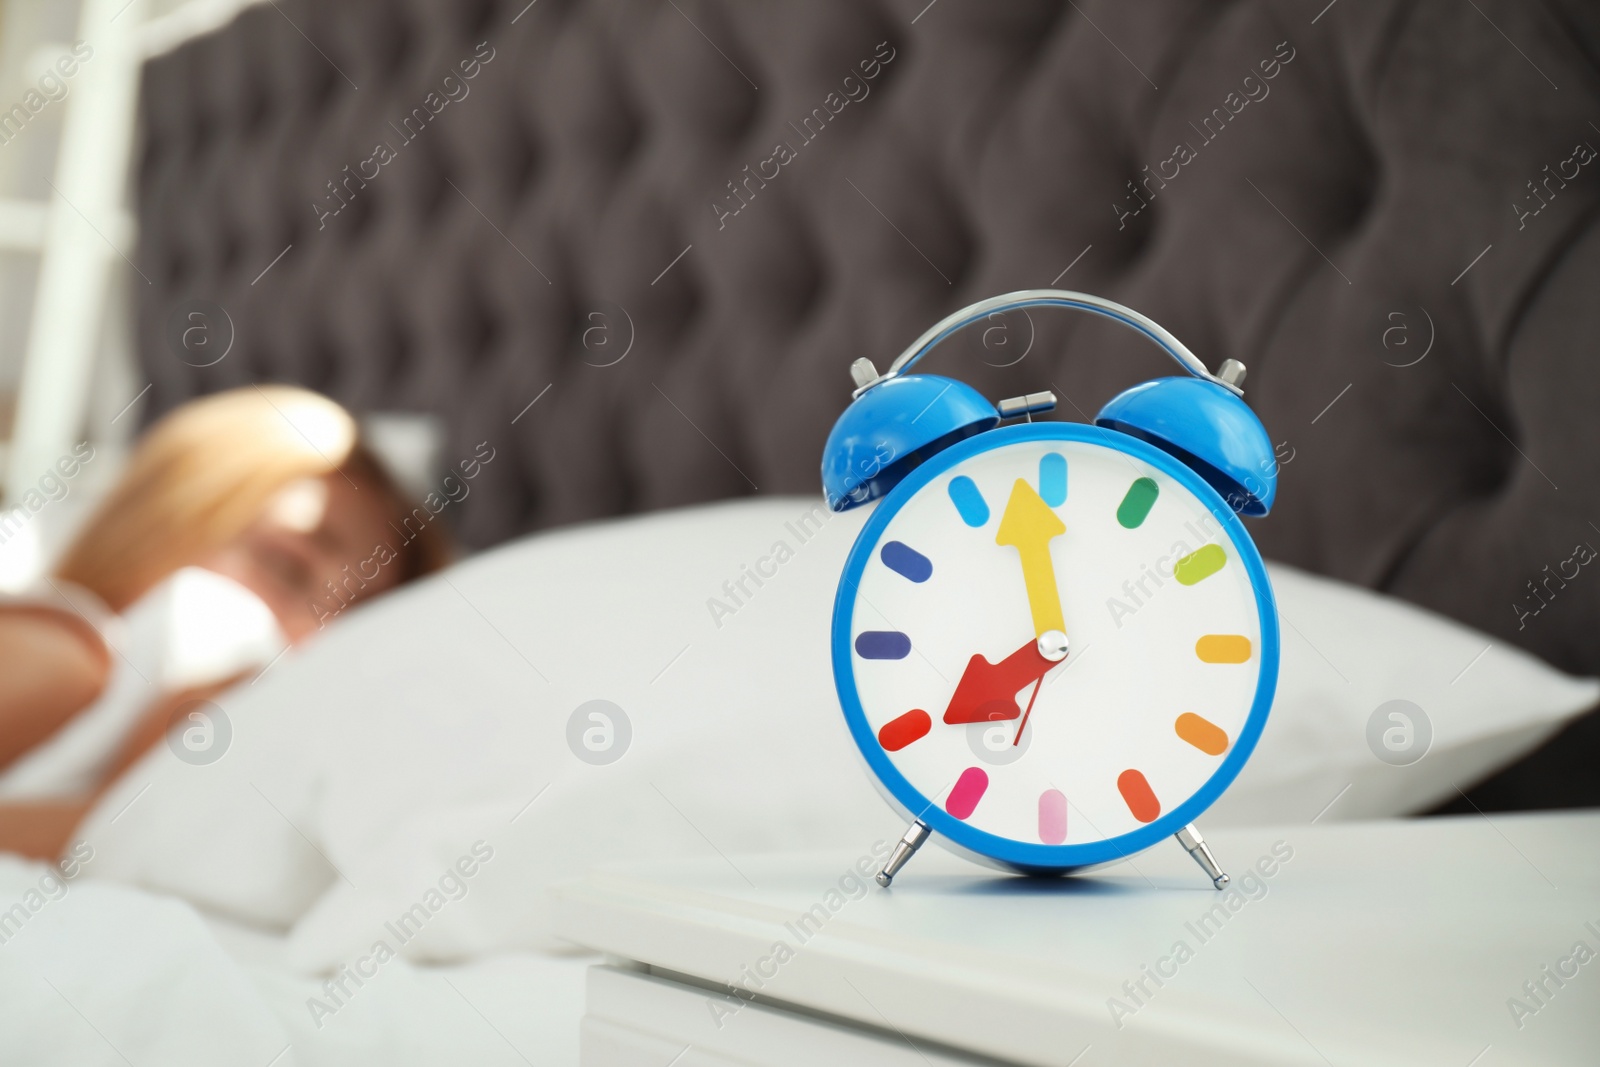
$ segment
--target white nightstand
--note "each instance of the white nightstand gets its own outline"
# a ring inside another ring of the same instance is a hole
[[[564,935],[613,958],[590,972],[582,1042],[585,1067],[602,1065],[821,1064],[1175,1064],[1493,1067],[1506,1064],[1596,1064],[1600,1055],[1600,813],[1417,820],[1214,832],[1209,838],[1234,887],[1216,893],[1176,843],[1090,877],[1044,881],[998,875],[927,847],[887,891],[872,885],[873,855],[720,857],[595,876],[557,892],[558,925]],[[729,982],[742,982],[754,997],[728,995]],[[1595,957],[1581,964],[1573,953],[1580,941]]]

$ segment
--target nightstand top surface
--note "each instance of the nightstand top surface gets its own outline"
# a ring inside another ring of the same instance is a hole
[[[870,883],[880,860],[865,846],[858,853],[718,857],[600,873],[557,890],[557,929],[579,944],[709,984],[742,983],[765,998],[907,1038],[1029,1064],[1191,1063],[1476,1065],[1590,1063],[1600,1039],[1600,813],[1558,813],[1219,830],[1207,838],[1234,884],[1218,894],[1176,842],[1088,876],[1041,881],[1000,874],[964,862],[929,843],[887,891]],[[708,1014],[737,1010],[737,1002],[708,991]],[[1580,964],[1573,953],[1581,942],[1594,957]]]

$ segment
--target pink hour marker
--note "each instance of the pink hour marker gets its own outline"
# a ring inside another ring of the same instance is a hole
[[[1038,805],[1038,830],[1041,842],[1048,844],[1062,844],[1067,838],[1067,801],[1063,793],[1055,789],[1049,789],[1040,795]]]
[[[988,787],[989,780],[985,771],[978,767],[968,767],[960,776],[950,792],[945,805],[948,812],[956,818],[964,820],[971,815]]]

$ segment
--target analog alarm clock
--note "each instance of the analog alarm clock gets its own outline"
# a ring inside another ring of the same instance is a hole
[[[911,825],[877,878],[884,887],[929,836],[973,860],[1031,874],[1068,873],[1113,862],[1175,835],[1221,890],[1228,880],[1193,823],[1238,775],[1265,725],[1275,690],[1279,650],[1277,616],[1267,572],[1239,516],[1266,515],[1276,492],[1271,439],[1242,399],[1243,364],[1227,359],[1214,375],[1167,330],[1130,308],[1087,294],[1041,289],[981,301],[937,323],[881,374],[864,358],[852,366],[856,396],[831,433],[823,465],[824,489],[834,510],[873,506],[843,570],[832,619],[833,668],[846,724],[877,785]],[[968,386],[944,377],[905,373],[925,353],[961,327],[1003,312],[1044,305],[1091,311],[1136,329],[1178,361],[1189,375],[1148,381],[1111,400],[1091,425],[1031,419],[1055,406],[1052,393],[1034,393],[992,405]]]

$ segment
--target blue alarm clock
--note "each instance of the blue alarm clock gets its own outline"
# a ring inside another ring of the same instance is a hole
[[[1238,516],[1265,516],[1276,494],[1276,462],[1270,438],[1241,397],[1245,366],[1230,358],[1213,374],[1167,330],[1138,312],[1103,298],[1055,289],[1001,295],[969,306],[934,325],[880,374],[866,358],[854,363],[855,397],[829,435],[822,467],[824,491],[833,510],[876,504],[845,563],[832,617],[832,654],[837,691],[850,732],[883,794],[911,823],[876,880],[884,887],[929,837],[976,861],[1032,874],[1061,874],[1111,863],[1175,835],[1221,890],[1229,881],[1193,824],[1242,770],[1266,723],[1277,681],[1280,630],[1264,563]],[[966,384],[908,370],[956,330],[999,313],[1044,305],[1094,312],[1138,331],[1174,358],[1189,374],[1142,383],[1109,401],[1091,425],[1031,421],[1056,400],[1048,391],[991,404]]]

